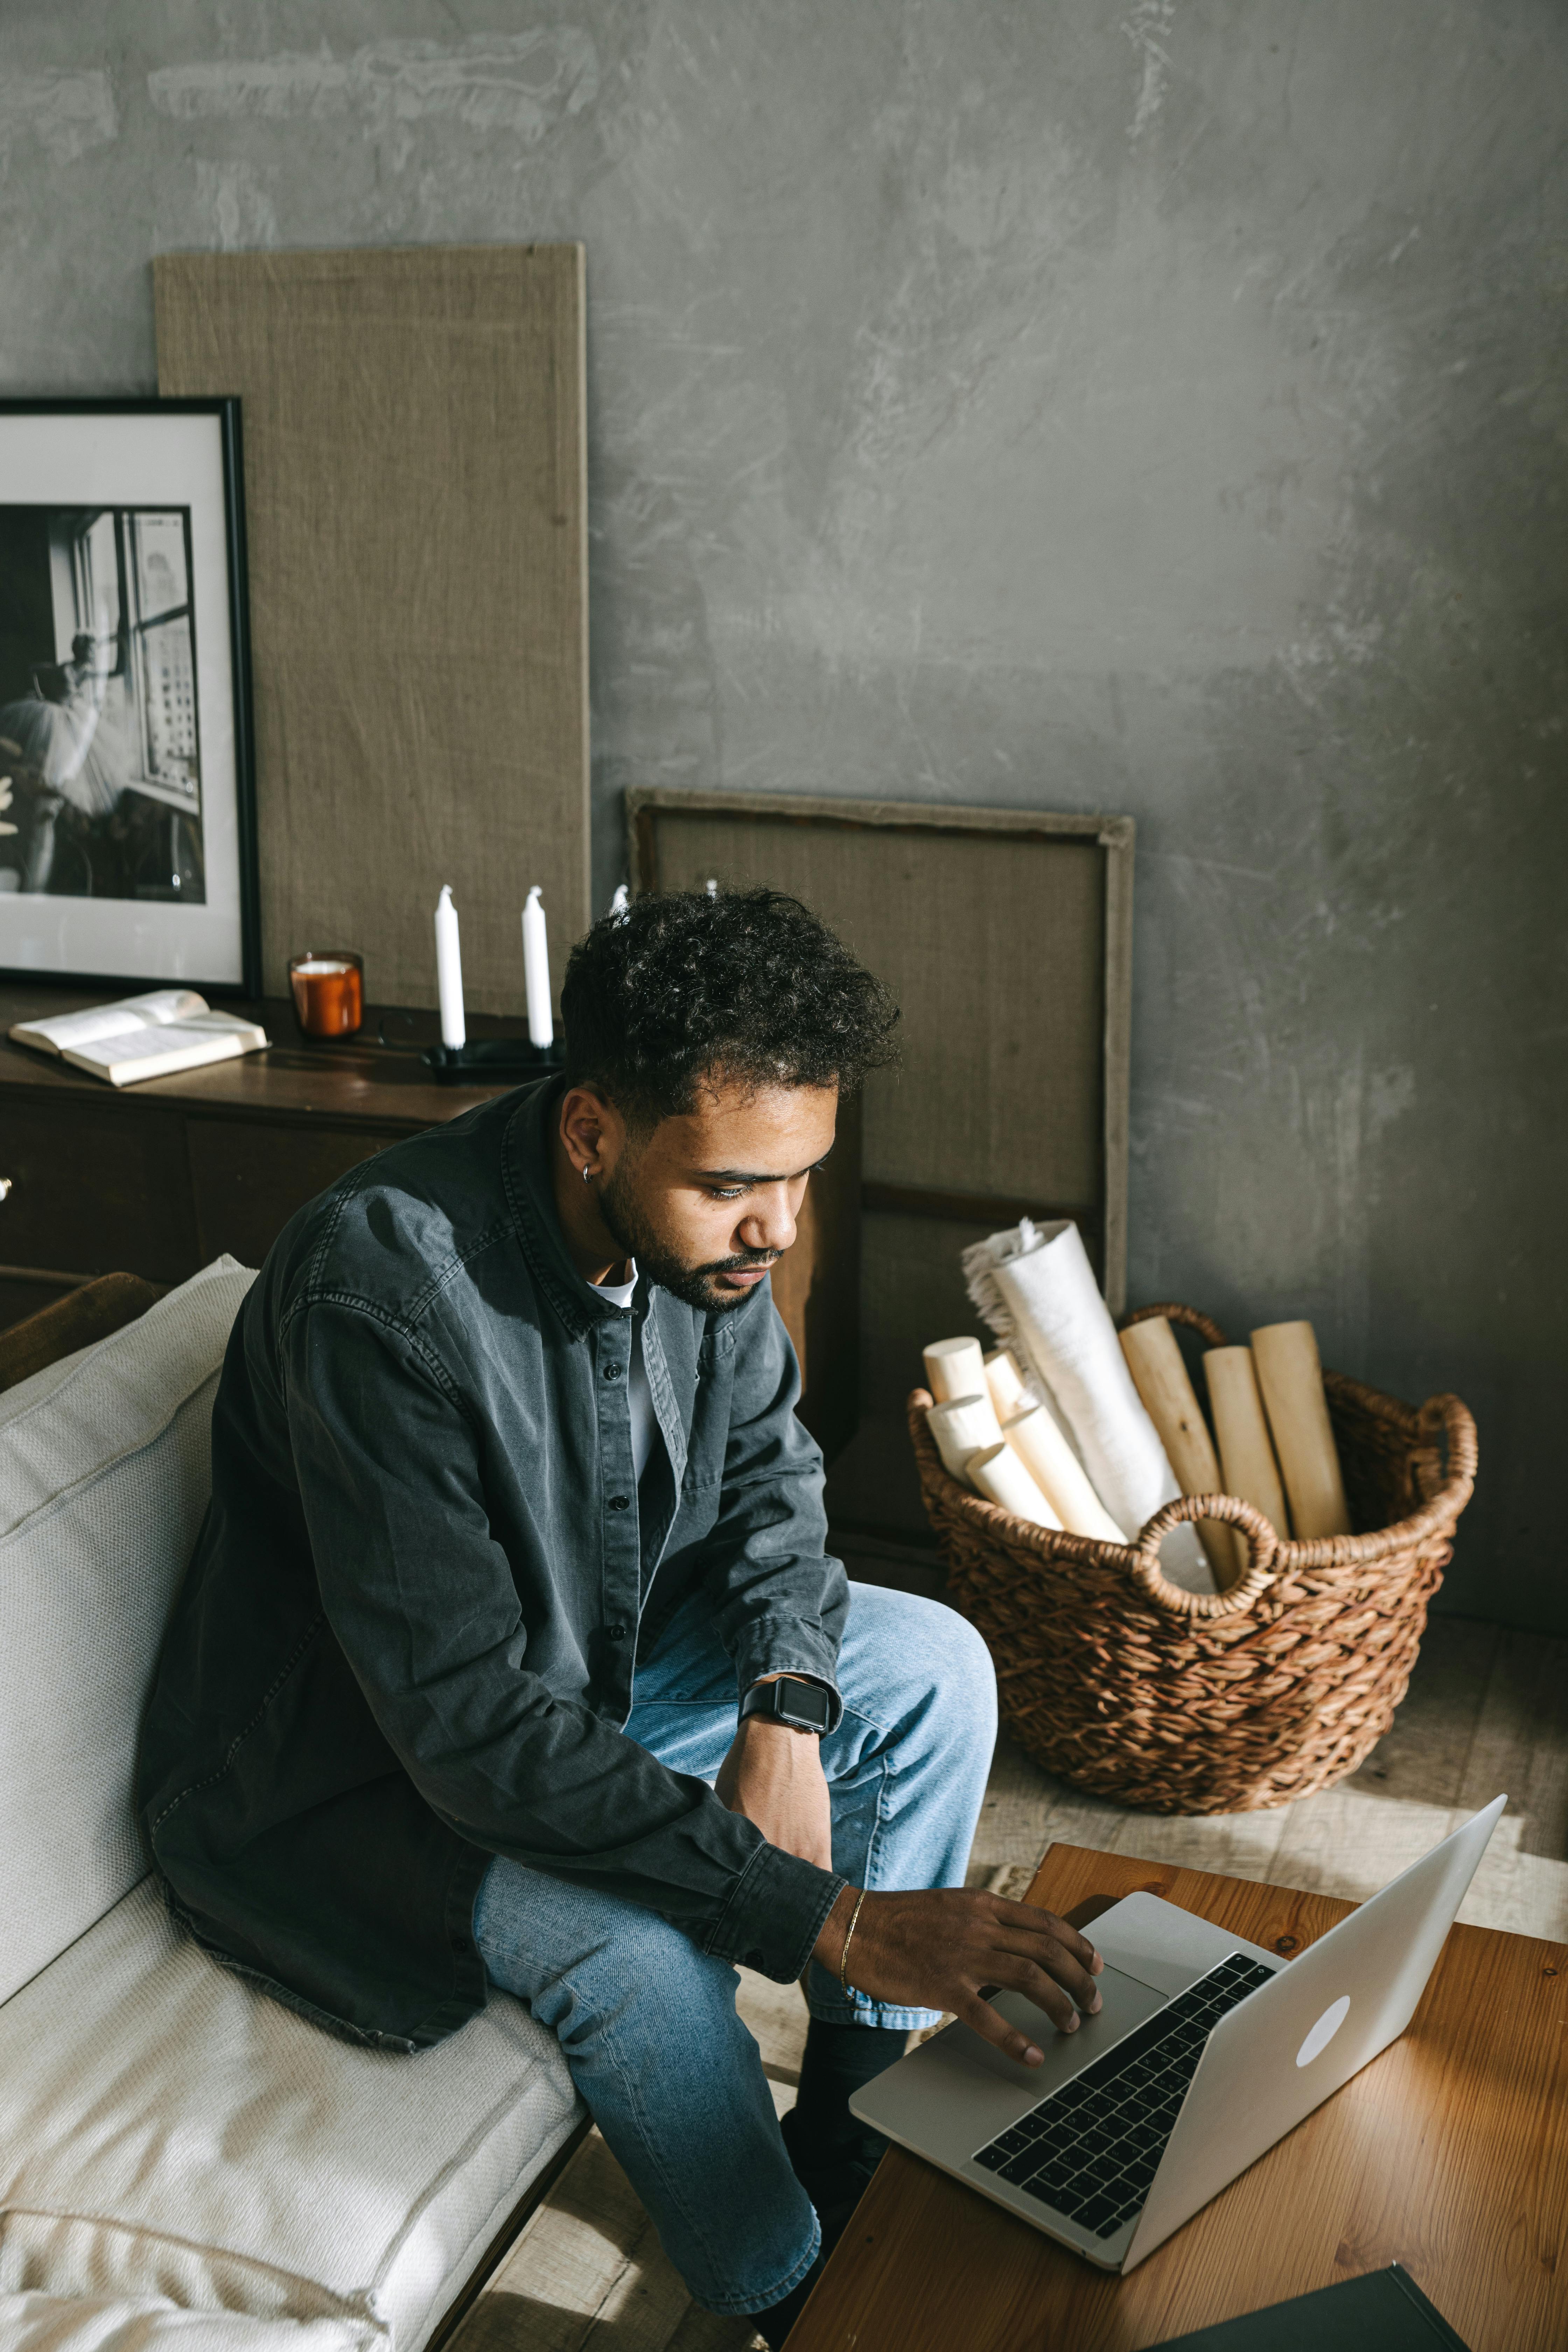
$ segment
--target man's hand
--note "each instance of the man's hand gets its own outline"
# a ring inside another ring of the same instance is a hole
[[[864,1895],[848,1952],[847,1980],[868,1996],[894,2006],[949,2010],[987,2041],[1026,2066],[1043,2063],[1043,2053],[982,1998],[982,1990],[1007,1989],[1023,1993],[1063,2032],[1077,2030],[1079,2011],[1093,2014],[1102,2004],[1093,1979],[1104,1964],[1089,1942],[1057,1916],[984,1891],[940,1890]],[[843,1889],[815,1947],[813,1958],[837,1977],[858,1890]]]
[[[751,1820],[771,1843],[824,1869],[832,1869],[829,1792],[821,1764],[817,1737],[754,1715],[742,1721],[718,1776],[716,1791],[723,1804]]]

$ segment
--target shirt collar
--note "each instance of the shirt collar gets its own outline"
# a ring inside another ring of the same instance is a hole
[[[567,1252],[554,1203],[552,1146],[564,1078],[553,1076],[520,1090],[503,1139],[503,1174],[507,1196],[523,1254],[537,1281],[570,1334],[576,1336],[622,1313],[580,1275]]]

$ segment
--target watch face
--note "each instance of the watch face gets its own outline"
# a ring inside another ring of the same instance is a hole
[[[788,1718],[814,1729],[826,1730],[829,1717],[828,1695],[817,1685],[789,1678],[781,1682],[780,1688],[784,1703],[783,1711]]]

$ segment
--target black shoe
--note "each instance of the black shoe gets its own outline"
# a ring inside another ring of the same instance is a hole
[[[781,2130],[795,2177],[812,2202],[826,2232],[837,2237],[870,2182],[887,2144],[879,2136],[855,2128],[830,2139],[801,2125],[798,2108],[781,2117]]]
[[[830,2023],[813,2018],[808,2030],[796,2104],[784,2120],[784,2137],[796,2174],[811,2194],[807,2173],[826,2175],[836,2181],[847,2167],[868,2179],[887,2143],[852,2116],[849,2098],[903,2055],[908,2035],[900,2030]]]

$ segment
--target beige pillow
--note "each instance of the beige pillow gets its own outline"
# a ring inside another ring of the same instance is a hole
[[[146,1315],[70,1360],[37,1374],[0,1397],[0,2002],[6,1999],[108,1911],[148,1868],[132,1811],[133,1764],[140,1723],[174,1592],[193,1549],[210,1491],[210,1407],[230,1328],[254,1273],[223,1257],[153,1307]]]

